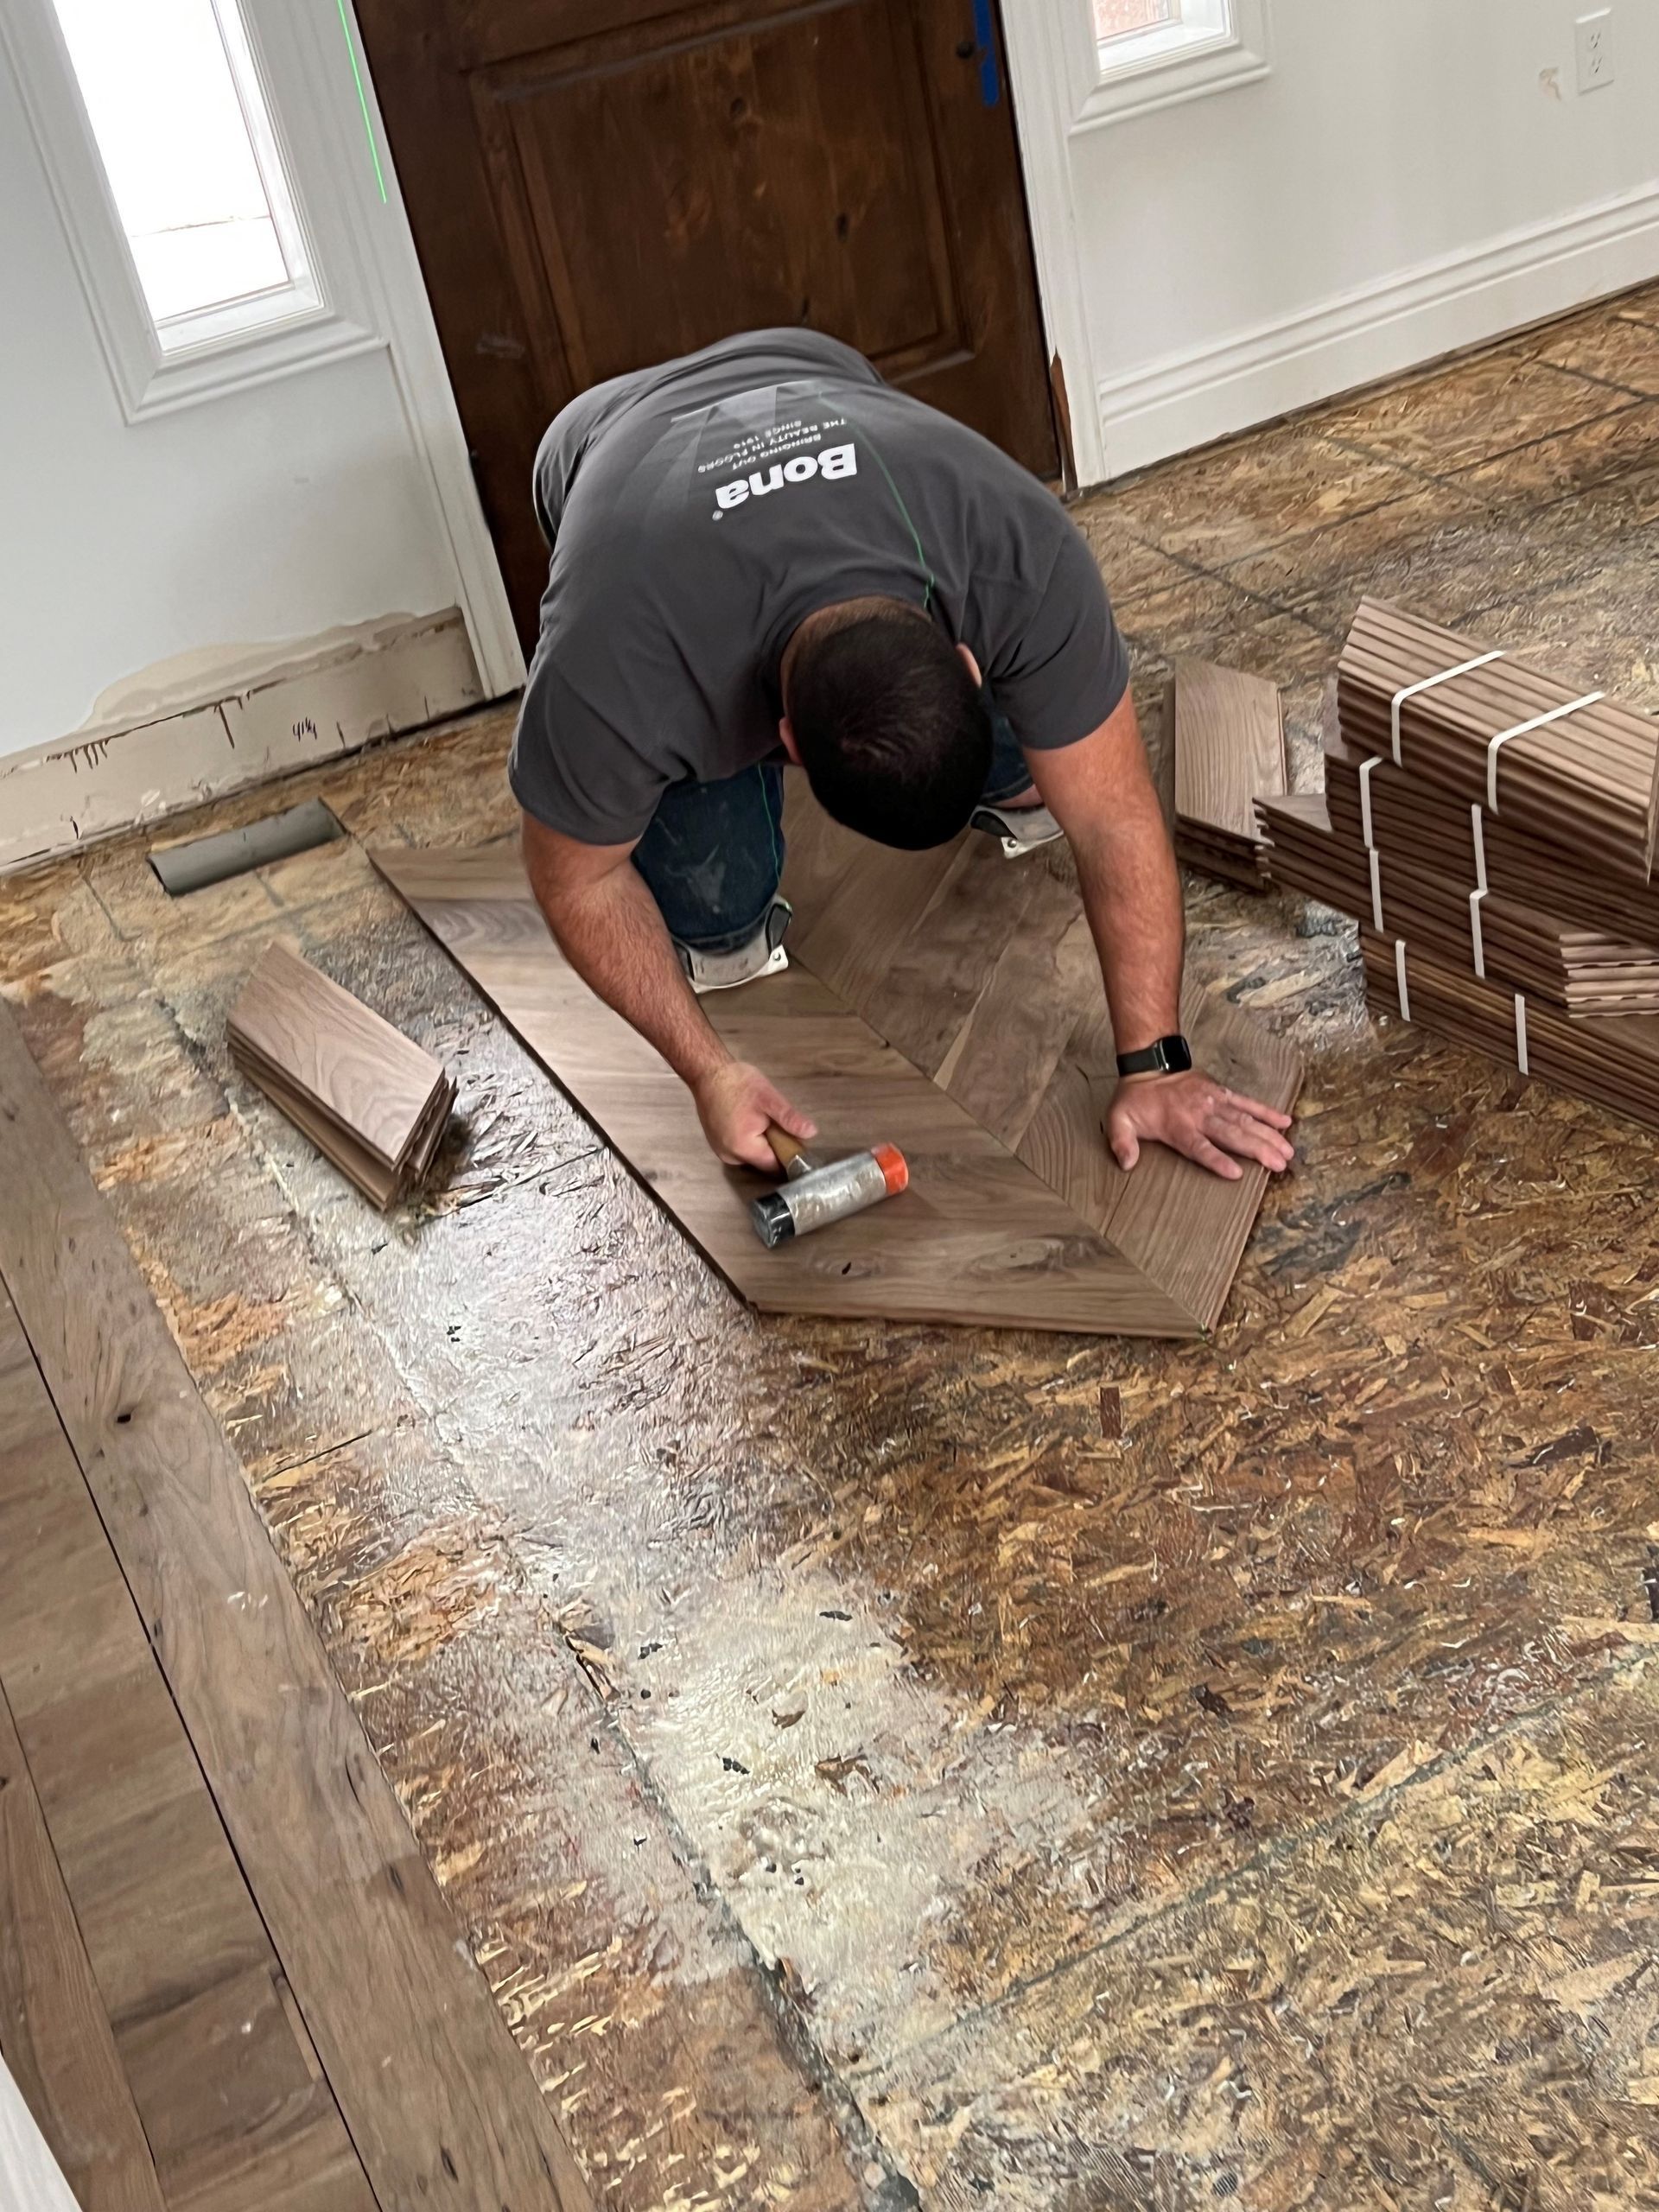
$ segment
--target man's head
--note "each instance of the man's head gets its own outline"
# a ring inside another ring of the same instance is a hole
[[[820,610],[802,623],[789,643],[783,666],[785,716],[781,727],[785,748],[805,770],[814,794],[834,818],[861,835],[893,847],[918,850],[946,842],[964,827],[990,773],[992,726],[971,655],[949,643],[928,617],[898,600],[868,597]]]

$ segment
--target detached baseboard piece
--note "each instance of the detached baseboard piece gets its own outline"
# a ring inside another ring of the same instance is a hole
[[[454,607],[435,615],[391,618],[357,626],[309,647],[273,648],[267,671],[250,677],[245,665],[226,693],[95,725],[67,740],[0,759],[0,872],[10,871],[270,778],[353,751],[375,740],[420,728],[483,702],[485,696],[461,614]]]

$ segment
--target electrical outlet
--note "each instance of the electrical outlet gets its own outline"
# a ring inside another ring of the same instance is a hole
[[[1579,92],[1584,94],[1611,84],[1615,79],[1612,42],[1612,10],[1610,7],[1578,19],[1575,26]]]

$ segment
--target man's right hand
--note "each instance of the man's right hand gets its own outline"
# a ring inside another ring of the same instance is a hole
[[[816,1125],[791,1105],[758,1068],[744,1062],[728,1061],[708,1072],[690,1085],[701,1123],[711,1148],[725,1165],[752,1166],[775,1174],[779,1165],[765,1135],[768,1124],[776,1124],[804,1143],[817,1135]]]

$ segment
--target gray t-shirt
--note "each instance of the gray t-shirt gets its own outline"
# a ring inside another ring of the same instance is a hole
[[[1128,664],[1093,556],[1058,502],[1026,471],[973,431],[888,386],[853,349],[808,330],[780,329],[740,335],[693,355],[592,388],[560,413],[542,442],[534,473],[537,513],[553,554],[509,775],[523,809],[546,825],[587,843],[627,843],[643,834],[665,788],[681,779],[716,780],[779,753],[779,661],[795,626],[817,607],[875,594],[926,607],[954,641],[968,645],[1024,747],[1063,747],[1103,722],[1125,693]]]

